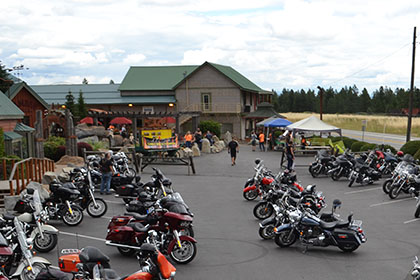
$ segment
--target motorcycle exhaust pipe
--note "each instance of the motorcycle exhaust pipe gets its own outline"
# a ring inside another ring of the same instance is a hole
[[[110,241],[106,241],[105,244],[109,246],[118,247],[126,248],[131,249],[140,250],[140,247],[127,245],[122,244],[114,243]]]

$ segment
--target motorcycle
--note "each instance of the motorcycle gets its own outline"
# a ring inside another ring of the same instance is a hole
[[[35,249],[40,252],[48,252],[55,248],[58,240],[58,231],[55,227],[46,224],[49,219],[48,214],[42,209],[42,205],[38,190],[27,189],[27,193],[22,199],[18,200],[14,209],[18,212],[23,214],[18,216],[19,221],[24,222],[28,233],[30,233],[30,238],[33,240]],[[1,230],[7,239],[10,236],[12,231],[8,230],[12,224],[14,216],[6,213],[3,217],[4,219],[0,224],[3,226]],[[29,211],[22,213],[25,207],[21,207],[21,205],[26,205],[30,207]]]
[[[74,273],[74,279],[110,279],[139,280],[162,279],[160,280],[170,279],[174,279],[176,273],[176,269],[157,249],[154,245],[147,243],[141,245],[137,256],[140,266],[140,270],[130,275],[120,278],[115,271],[111,269],[109,262],[109,258],[98,249],[94,247],[87,246],[80,251],[73,249],[66,249],[62,251],[62,255],[59,259],[59,266],[62,271]]]
[[[410,155],[408,154],[407,153],[397,165],[392,173],[390,178],[384,181],[382,188],[384,192],[384,193],[389,194],[390,188],[400,179],[400,175],[407,165],[414,165],[414,158]]]
[[[80,193],[80,197],[75,202],[92,217],[97,218],[103,216],[107,211],[108,206],[104,199],[95,197],[94,194],[95,189],[92,181],[91,172],[89,166],[88,169],[84,168],[80,168],[80,172],[78,172],[78,176],[73,178],[73,181]]]
[[[411,276],[412,276],[414,280],[420,280],[420,268],[419,261],[417,256],[415,256],[415,260],[413,262],[413,267],[411,271]]]
[[[411,187],[416,185],[418,180],[416,177],[419,171],[419,167],[409,164],[403,168],[399,174],[398,179],[389,189],[389,193],[388,194],[391,199],[394,199],[398,197],[401,192],[407,193],[408,194]]]
[[[106,245],[117,247],[118,251],[123,255],[132,255],[135,251],[140,249],[140,245],[145,242],[148,230],[154,230],[159,233],[161,246],[158,248],[161,252],[170,256],[175,262],[183,264],[188,263],[193,260],[196,254],[196,240],[190,236],[180,234],[181,231],[190,228],[192,223],[192,219],[189,215],[185,215],[171,212],[165,209],[157,209],[149,215],[137,217],[140,219],[149,219],[150,223],[145,226],[139,222],[133,222],[134,216],[114,216],[108,226],[108,232],[106,238]]]
[[[420,216],[420,178],[416,177],[415,179],[416,183],[416,186],[412,186],[409,191],[415,198],[417,202],[416,203],[414,215],[415,218],[419,218]]]
[[[311,175],[315,178],[322,174],[324,175],[328,175],[328,171],[332,169],[333,168],[333,164],[332,164],[335,159],[335,157],[331,155],[325,150],[320,150],[322,151],[318,151],[316,157],[315,155],[315,160],[309,167],[309,171]]]
[[[255,173],[253,177],[247,180],[244,187],[243,192],[243,196],[246,200],[250,201],[255,199],[264,192],[268,191],[270,184],[274,182],[274,177],[271,172],[267,171],[264,166],[262,161],[259,159],[255,160],[256,167],[254,167]]]
[[[61,220],[68,226],[76,226],[82,222],[83,218],[83,210],[80,206],[75,203],[80,197],[80,193],[76,186],[72,183],[66,183],[62,184],[57,181],[54,181],[49,184],[51,193],[49,198],[46,199],[44,203],[44,209],[48,215],[50,219]]]
[[[378,171],[382,173],[382,175],[387,176],[392,174],[398,164],[398,158],[394,156],[391,152],[386,152],[376,151],[376,153],[378,157],[378,161],[377,165]]]
[[[16,217],[13,219],[14,231],[13,237],[11,241],[11,245],[9,246],[3,236],[0,233],[0,257],[1,271],[4,276],[10,278],[16,278],[18,277],[23,280],[35,280],[40,271],[51,265],[49,261],[41,257],[33,256],[32,250],[32,240],[26,238],[22,223]]]
[[[307,211],[305,211],[297,208],[290,213],[290,223],[281,225],[280,227],[274,229],[275,233],[275,242],[280,247],[288,247],[295,243],[299,239],[307,248],[309,245],[325,247],[330,246],[336,246],[345,252],[352,252],[357,249],[360,245],[366,242],[366,238],[362,228],[361,229],[362,221],[352,219],[353,214],[350,214],[347,221],[343,221],[325,222],[315,215]]]
[[[338,156],[334,162],[332,163],[333,167],[333,168],[328,171],[327,174],[328,175],[335,181],[339,180],[342,177],[348,177],[353,168],[354,164],[353,165],[354,160],[354,156],[347,152],[342,155]]]
[[[133,177],[133,179],[136,175],[136,171],[128,165],[129,161],[128,158],[124,152],[119,152],[113,155],[112,155],[111,159],[114,165],[114,168],[116,172],[124,175],[128,177]]]
[[[354,167],[349,176],[349,182],[348,187],[352,187],[352,186],[355,182],[364,185],[368,184],[372,184],[375,181],[379,180],[381,177],[381,173],[377,171],[372,168],[367,164],[361,164],[357,162],[356,163]]]

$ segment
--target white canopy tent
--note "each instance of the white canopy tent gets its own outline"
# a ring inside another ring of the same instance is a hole
[[[323,121],[314,116],[310,116],[312,117],[309,117],[294,123],[286,127],[286,129],[294,131],[293,132],[293,133],[300,132],[319,132],[324,133],[335,132],[341,135],[341,129],[323,122]]]

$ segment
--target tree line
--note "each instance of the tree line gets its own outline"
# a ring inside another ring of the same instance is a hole
[[[402,108],[408,108],[409,98],[409,90],[401,88],[392,89],[388,87],[381,87],[370,94],[365,87],[361,92],[355,85],[351,87],[346,86],[339,90],[331,88],[325,89],[323,93],[323,113],[339,114],[366,113],[370,113],[374,114],[378,113],[389,114],[402,114]],[[277,112],[320,112],[320,97],[319,91],[310,89],[306,90],[301,90],[283,89],[280,94],[273,90],[273,103]],[[420,89],[416,88],[413,94],[413,108],[420,108]]]

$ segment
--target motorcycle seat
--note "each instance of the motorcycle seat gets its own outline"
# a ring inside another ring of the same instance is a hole
[[[120,278],[117,274],[113,269],[105,269],[103,270],[104,274],[104,279],[111,280],[115,280],[113,279],[117,280],[117,279],[119,280]]]
[[[126,226],[128,226],[132,227],[135,232],[140,232],[147,233],[149,229],[142,224],[138,222],[136,223],[131,223]]]
[[[109,262],[109,258],[97,248],[89,246],[86,246],[81,252],[79,255],[80,261],[83,263],[101,263],[102,265],[110,263]]]
[[[4,213],[3,216],[4,219],[8,221],[10,221],[14,219],[15,217],[15,216],[9,213]]]
[[[350,222],[341,220],[330,222],[325,222],[321,220],[320,222],[320,226],[325,229],[329,229],[338,228],[346,227],[350,224],[348,223]]]
[[[125,213],[124,214],[124,215],[133,216],[134,219],[139,220],[146,220],[146,219],[148,215],[143,215],[133,212],[127,212]]]

